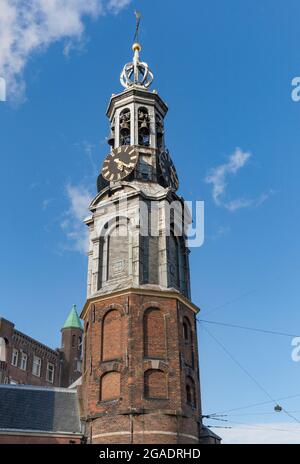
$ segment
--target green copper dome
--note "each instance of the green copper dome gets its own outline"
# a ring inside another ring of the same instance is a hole
[[[76,305],[73,305],[71,310],[67,318],[63,327],[63,329],[70,328],[78,328],[82,330],[83,330],[83,328],[81,322],[77,313],[77,310]]]

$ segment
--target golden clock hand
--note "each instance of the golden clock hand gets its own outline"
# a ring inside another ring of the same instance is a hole
[[[119,170],[123,170],[124,168],[123,164],[124,164],[119,158],[115,158],[117,159],[114,159],[115,164],[116,163]]]
[[[129,164],[127,163],[126,163],[118,158],[117,157],[114,161],[118,164],[118,166],[126,167],[129,168],[130,166],[130,162]]]
[[[122,161],[122,165],[126,167],[130,167],[130,164],[128,164]]]

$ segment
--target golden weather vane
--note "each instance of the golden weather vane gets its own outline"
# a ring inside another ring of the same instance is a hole
[[[133,40],[133,42],[135,42],[139,43],[139,33],[141,18],[141,13],[139,11],[135,10],[134,12],[136,19],[136,28]]]
[[[133,61],[125,65],[121,73],[120,77],[120,81],[123,87],[127,89],[133,86],[137,86],[142,87],[148,89],[153,81],[153,74],[149,67],[147,63],[140,61],[139,53],[141,50],[141,46],[139,42],[139,36],[141,17],[141,13],[135,10],[134,12],[136,19],[136,27],[134,36],[133,41],[132,49],[134,52]]]

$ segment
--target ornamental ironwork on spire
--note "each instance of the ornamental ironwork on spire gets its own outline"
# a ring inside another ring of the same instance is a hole
[[[122,86],[127,89],[135,86],[143,88],[148,89],[152,83],[154,78],[153,74],[146,62],[140,61],[140,56],[141,46],[139,42],[139,30],[141,15],[139,12],[135,11],[136,21],[136,29],[134,37],[134,43],[132,49],[134,52],[133,61],[125,65],[121,73],[120,77],[120,81]]]
[[[141,50],[141,45],[138,43],[134,43],[132,47],[134,54],[133,61],[125,65],[121,73],[120,77],[120,81],[122,86],[127,89],[135,86],[144,88],[148,89],[153,82],[154,76],[147,63],[140,61],[139,53]]]

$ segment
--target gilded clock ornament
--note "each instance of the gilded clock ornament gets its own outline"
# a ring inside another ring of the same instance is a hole
[[[102,170],[102,175],[104,179],[111,182],[115,182],[123,179],[129,176],[135,168],[137,164],[139,153],[134,147],[128,145],[126,146],[122,146],[113,150],[107,157],[104,162]]]

